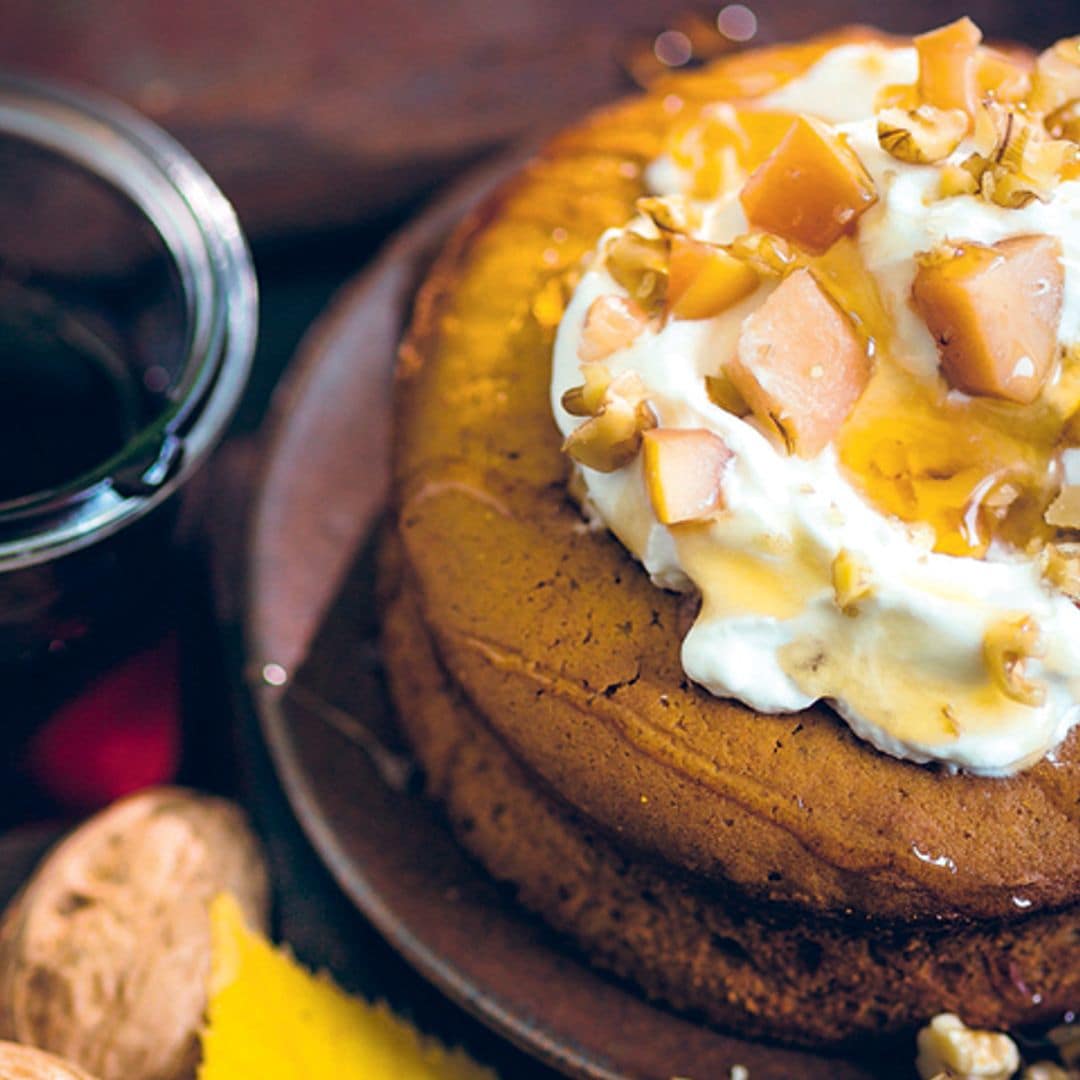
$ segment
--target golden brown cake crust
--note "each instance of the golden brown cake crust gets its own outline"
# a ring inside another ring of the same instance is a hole
[[[573,807],[640,849],[714,882],[732,882],[747,894],[820,912],[846,911],[893,918],[1019,917],[1071,905],[1080,897],[1080,737],[1074,735],[1048,760],[1009,780],[980,779],[893,760],[860,742],[826,709],[769,717],[708,695],[688,683],[679,664],[679,599],[657,589],[610,535],[587,530],[565,496],[566,467],[547,401],[553,322],[536,300],[549,281],[590,247],[603,227],[624,223],[642,189],[641,168],[658,153],[675,89],[686,103],[754,91],[814,58],[821,42],[790,51],[762,50],[599,114],[560,138],[460,230],[423,289],[401,366],[395,480],[399,536],[425,624],[449,673],[509,752]]]
[[[860,918],[810,918],[746,901],[627,851],[537,782],[512,757],[441,666],[419,615],[412,585],[407,583],[388,597],[384,621],[384,648],[393,691],[405,728],[425,768],[429,790],[446,805],[457,834],[495,876],[514,882],[524,902],[574,938],[596,962],[638,981],[648,992],[748,1037],[767,1037],[802,1045],[830,1044],[903,1030],[942,1010],[961,1013],[969,1023],[995,1028],[1054,1019],[1080,999],[1080,913],[1074,910],[991,926],[884,928]]]

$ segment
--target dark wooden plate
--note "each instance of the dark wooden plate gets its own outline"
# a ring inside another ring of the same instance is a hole
[[[422,797],[396,733],[379,672],[367,541],[379,519],[387,487],[391,373],[396,347],[418,278],[447,229],[519,162],[518,158],[474,176],[399,236],[370,270],[343,292],[308,337],[291,378],[276,401],[263,472],[257,488],[247,568],[247,679],[276,768],[302,826],[345,893],[412,964],[453,999],[531,1054],[573,1077],[726,1078],[735,1064],[746,1066],[754,1080],[850,1080],[891,1075],[880,1060],[861,1064],[788,1051],[727,1037],[645,1000],[631,987],[594,971],[459,850],[436,810]],[[886,1054],[909,1074],[910,1054]]]

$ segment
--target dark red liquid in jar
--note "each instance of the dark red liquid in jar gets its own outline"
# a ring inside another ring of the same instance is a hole
[[[0,289],[0,503],[63,487],[106,462],[123,447],[136,431],[143,416],[142,390],[122,358],[88,328],[60,310],[18,290]]]

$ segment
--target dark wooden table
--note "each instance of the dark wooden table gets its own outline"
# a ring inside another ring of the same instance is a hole
[[[446,179],[517,138],[534,135],[630,88],[627,67],[641,72],[656,34],[689,10],[684,0],[553,0],[535,4],[498,0],[415,0],[410,4],[322,0],[196,0],[175,4],[120,0],[5,0],[0,65],[94,86],[118,96],[162,123],[200,158],[237,206],[252,239],[262,290],[261,338],[252,383],[226,444],[188,501],[178,587],[154,620],[89,655],[66,689],[75,694],[84,680],[148,638],[179,627],[186,748],[180,779],[243,795],[266,839],[278,890],[278,927],[306,963],[331,970],[348,988],[385,999],[425,1028],[467,1046],[514,1077],[547,1076],[440,998],[398,959],[341,895],[303,838],[281,793],[245,700],[235,693],[243,660],[236,581],[244,503],[260,453],[258,433],[272,394],[305,331],[334,294]],[[869,21],[898,32],[923,29],[969,11],[991,37],[1017,37],[1040,46],[1069,30],[1069,2],[1032,5],[996,0],[981,3],[831,0],[813,5],[763,0],[755,4],[759,40],[794,38],[844,21]],[[17,828],[0,841],[0,895],[12,889],[56,827],[38,824]],[[48,815],[47,805],[21,793],[13,779],[0,797],[0,824]],[[713,17],[720,4],[689,9]]]

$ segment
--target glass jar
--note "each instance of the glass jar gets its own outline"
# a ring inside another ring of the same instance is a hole
[[[250,255],[233,209],[197,162],[162,130],[123,106],[88,93],[4,74],[0,78],[0,664],[29,659],[139,610],[163,570],[179,491],[220,441],[247,381],[257,332],[257,291]]]

